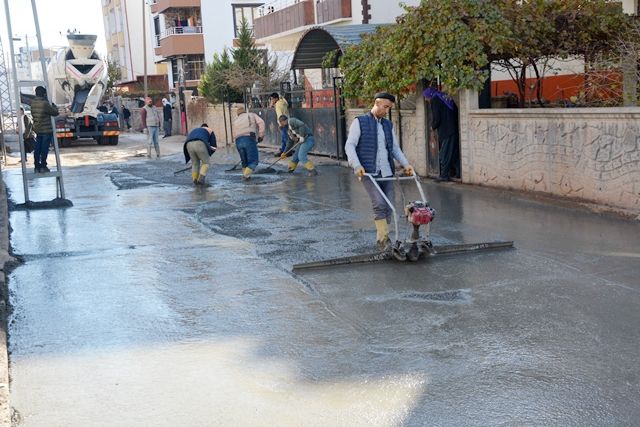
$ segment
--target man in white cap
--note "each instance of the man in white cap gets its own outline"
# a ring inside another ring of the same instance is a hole
[[[159,138],[158,140],[161,117],[160,110],[154,106],[152,98],[146,97],[144,106],[140,112],[142,125],[142,129],[148,133],[148,144],[147,153],[148,157],[151,157],[151,144],[153,144],[158,159],[160,157]]]
[[[391,249],[391,242],[389,238],[388,224],[392,219],[393,212],[375,186],[368,177],[364,177],[365,172],[376,177],[392,177],[395,172],[395,159],[402,165],[405,175],[414,175],[414,170],[399,147],[398,140],[391,121],[385,118],[395,103],[395,96],[385,92],[380,92],[375,95],[374,105],[370,112],[355,119],[350,127],[345,149],[350,165],[354,170],[355,175],[361,178],[363,184],[371,200],[374,214],[374,220],[377,232],[377,248],[382,251]],[[381,181],[377,183],[391,203],[394,203],[394,181]]]

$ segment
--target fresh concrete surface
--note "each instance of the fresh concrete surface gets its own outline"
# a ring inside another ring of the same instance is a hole
[[[460,185],[424,183],[437,213],[432,235],[436,243],[514,239],[516,250],[430,260],[419,264],[380,264],[291,273],[293,263],[369,251],[374,235],[367,196],[349,170],[326,163],[317,177],[282,174],[257,176],[245,184],[237,173],[224,173],[238,158],[232,150],[216,153],[207,188],[193,188],[188,173],[173,175],[182,166],[180,138],[165,142],[161,160],[135,156],[145,152],[142,135],[131,135],[118,148],[89,146],[65,149],[65,184],[73,209],[11,212],[12,249],[25,262],[10,273],[12,403],[20,426],[158,425],[319,426],[633,425],[640,416],[639,346],[640,234],[637,222],[601,215],[566,204],[532,199],[519,194]],[[16,169],[4,172],[13,202],[21,202],[21,177]],[[32,198],[44,199],[52,194],[51,182],[42,178],[32,184]],[[406,188],[407,201],[416,198],[415,190]]]

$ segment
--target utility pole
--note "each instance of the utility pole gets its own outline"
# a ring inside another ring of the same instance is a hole
[[[144,93],[145,99],[148,95],[148,86],[147,63],[147,44],[146,40],[147,36],[146,31],[146,0],[142,0],[142,20],[143,42],[143,57],[144,69]]]

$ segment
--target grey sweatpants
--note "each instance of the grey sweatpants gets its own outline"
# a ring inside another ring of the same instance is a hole
[[[389,223],[392,219],[393,211],[386,202],[369,177],[363,177],[362,182],[371,200],[375,220],[386,219]],[[383,181],[377,183],[392,204],[395,202],[394,185],[394,181]]]
[[[209,166],[210,156],[208,152],[207,148],[204,141],[198,140],[192,140],[187,143],[186,148],[192,162],[192,175],[198,177],[196,176],[201,175],[206,176]]]

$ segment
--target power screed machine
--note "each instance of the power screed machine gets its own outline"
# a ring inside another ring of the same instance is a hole
[[[293,265],[293,270],[298,270],[331,266],[392,260],[416,262],[421,259],[433,257],[439,255],[449,255],[497,249],[513,248],[514,241],[503,241],[445,245],[433,245],[430,239],[430,227],[435,217],[436,212],[429,204],[423,190],[420,179],[417,175],[409,176],[397,176],[385,178],[377,178],[370,174],[366,174],[362,179],[370,179],[377,190],[391,209],[393,213],[394,229],[394,240],[390,249],[382,252],[331,259]],[[420,194],[421,200],[410,202],[405,205],[403,215],[406,219],[409,226],[408,238],[400,240],[399,236],[398,213],[395,207],[384,193],[378,183],[384,181],[398,181],[401,185],[401,181],[414,181]]]

